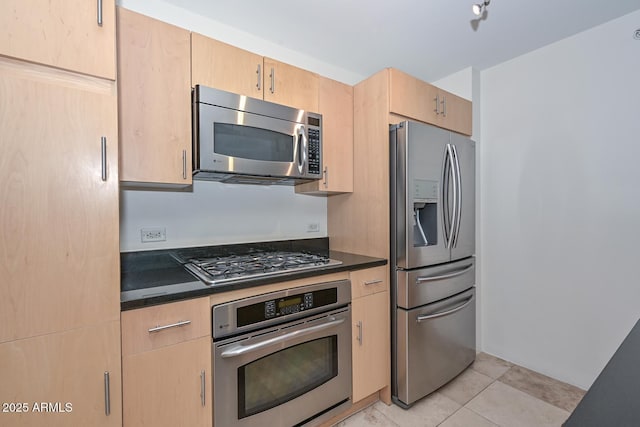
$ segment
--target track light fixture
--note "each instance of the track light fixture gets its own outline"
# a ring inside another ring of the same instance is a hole
[[[472,9],[473,13],[477,16],[480,16],[486,8],[490,3],[490,0],[484,0],[484,2],[483,3],[475,4],[472,5]]]

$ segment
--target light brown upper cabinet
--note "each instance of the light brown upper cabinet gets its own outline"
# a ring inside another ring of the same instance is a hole
[[[264,98],[265,100],[313,112],[318,112],[318,89],[319,79],[318,75],[309,71],[266,57],[264,59],[264,81],[265,85]]]
[[[197,33],[191,33],[192,53],[192,85],[199,84],[259,99],[263,99],[263,57],[253,53],[201,35]]]
[[[117,8],[118,24],[118,84],[120,149],[120,180],[129,183],[148,183],[173,186],[186,186],[192,183],[191,125],[190,38],[189,31],[122,8]]]
[[[196,33],[192,33],[192,82],[194,86],[198,84],[273,102],[312,112],[318,112],[318,75],[300,68],[252,53]]]
[[[0,16],[0,54],[32,62],[114,80],[116,74],[115,57],[115,0],[88,1],[84,0],[3,0]]]
[[[472,111],[471,102],[427,83],[396,69],[389,69],[389,78],[390,98],[389,112],[397,114],[412,119],[428,123],[460,133],[467,135],[472,135],[472,122],[471,117]]]
[[[296,193],[326,195],[353,192],[353,87],[327,78],[319,77],[319,113],[323,115],[323,150],[322,154],[323,168],[323,179],[295,186]]]

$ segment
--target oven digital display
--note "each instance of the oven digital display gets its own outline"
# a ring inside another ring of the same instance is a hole
[[[295,305],[299,305],[302,301],[302,297],[301,296],[297,296],[291,298],[283,299],[278,302],[278,309],[280,309]]]

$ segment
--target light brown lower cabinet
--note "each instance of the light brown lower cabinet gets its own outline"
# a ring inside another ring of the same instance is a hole
[[[352,301],[352,351],[353,399],[354,403],[388,386],[389,382],[389,359],[390,355],[389,326],[389,291],[384,291],[357,298]]]
[[[120,320],[83,328],[4,343],[0,345],[0,425],[4,427],[49,427],[88,426],[97,427],[120,426],[122,420],[120,361]]]
[[[213,412],[212,413],[211,338],[207,336],[154,350],[123,357],[123,425],[133,427],[146,426],[163,427],[208,427],[212,426]]]

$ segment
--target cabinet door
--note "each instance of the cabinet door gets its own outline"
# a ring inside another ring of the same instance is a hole
[[[74,74],[6,59],[0,59],[0,190],[0,328],[0,342],[71,329],[108,320],[119,319],[119,276],[118,189],[115,86],[113,82]],[[105,140],[106,153],[104,176],[102,167],[101,138]]]
[[[99,2],[82,0],[4,0],[0,17],[0,54],[82,73],[115,80],[115,0],[102,0],[102,13],[98,12]],[[97,20],[101,14],[101,23]]]
[[[352,341],[353,377],[353,399],[354,403],[388,386],[390,379],[390,365],[389,357],[390,353],[389,328],[389,292],[379,292],[374,294],[352,300],[352,318],[353,322]]]
[[[354,271],[350,272],[350,277],[352,289],[352,299],[360,298],[359,297],[389,290],[388,281],[389,274],[387,265],[377,267]]]
[[[389,112],[468,135],[471,135],[471,102],[462,98],[447,92],[407,74],[395,69],[389,69],[389,75],[390,99]]]
[[[156,427],[167,426],[203,427],[212,425],[211,337],[205,337],[198,339],[151,351],[129,356],[123,358],[123,426],[152,426]]]
[[[440,107],[436,125],[465,135],[472,135],[472,103],[465,99],[440,89],[438,90],[439,96]]]
[[[273,102],[312,112],[318,112],[318,92],[319,86],[318,75],[309,71],[265,57],[264,60],[264,99]]]
[[[192,86],[199,84],[259,99],[263,99],[263,57],[253,53],[204,36],[197,33],[191,33]]]
[[[0,365],[2,369],[2,380],[0,384],[0,402],[24,404],[21,413],[3,411],[0,415],[1,426],[31,427],[102,426],[120,426],[122,421],[119,321],[115,320],[99,325],[56,334],[52,334],[0,344]],[[108,373],[108,388],[105,384]]]
[[[324,77],[319,77],[319,111],[323,116],[322,129],[323,147],[322,158],[324,171],[322,180],[315,181],[296,186],[295,189],[296,193],[322,194],[353,193],[353,87]]]
[[[121,156],[120,161],[120,180],[128,182],[141,182],[185,186],[192,183],[191,134],[190,33],[186,30],[118,7],[118,83]]]

